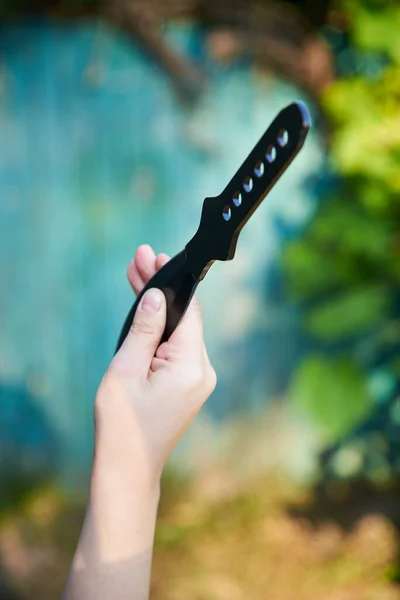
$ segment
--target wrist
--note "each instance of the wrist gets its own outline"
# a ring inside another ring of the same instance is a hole
[[[117,480],[123,480],[128,485],[139,486],[153,494],[159,494],[162,467],[161,469],[152,459],[150,449],[138,425],[131,407],[124,394],[119,394],[111,398],[98,393],[95,404],[95,438],[93,470],[97,472],[98,469]]]
[[[140,445],[135,440],[115,431],[111,431],[106,428],[102,428],[101,432],[96,431],[93,461],[92,478],[107,480],[107,484],[132,492],[154,498],[159,499],[161,474],[151,466]]]

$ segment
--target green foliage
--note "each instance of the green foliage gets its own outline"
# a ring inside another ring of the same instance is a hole
[[[335,342],[346,348],[346,360],[325,362],[314,357],[305,361],[294,378],[292,393],[295,404],[310,414],[334,437],[341,437],[351,424],[364,416],[369,404],[362,374],[367,366],[372,367],[384,348],[387,357],[379,367],[399,379],[399,369],[395,367],[397,351],[400,346],[400,329],[393,315],[400,304],[400,38],[400,5],[396,2],[372,0],[343,0],[340,4],[349,21],[349,36],[353,49],[367,57],[377,53],[383,58],[383,66],[377,75],[362,74],[362,64],[354,75],[338,78],[323,96],[323,107],[331,125],[330,154],[332,166],[341,183],[321,205],[303,236],[291,243],[284,254],[283,261],[290,291],[307,307],[305,320],[308,330],[322,344]],[[360,339],[368,349],[368,364],[360,364]]]
[[[318,355],[307,357],[293,379],[291,389],[292,404],[301,411],[311,415],[314,420],[325,432],[329,439],[334,439],[344,431],[348,430],[369,412],[370,405],[364,375],[358,367],[351,361],[345,358],[330,360]]]
[[[318,306],[309,317],[308,322],[310,331],[321,338],[328,340],[342,339],[345,336],[355,334],[359,331],[380,324],[388,302],[385,288],[376,286],[365,286],[354,290],[350,289]]]
[[[348,0],[341,3],[351,16],[353,40],[358,48],[365,50],[387,53],[392,60],[400,63],[400,39],[398,34],[400,26],[400,6],[397,0]]]

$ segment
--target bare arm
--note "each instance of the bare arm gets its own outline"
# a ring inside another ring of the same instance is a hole
[[[159,493],[159,485],[155,482],[151,483],[143,481],[135,466],[135,460],[128,456],[119,456],[115,449],[119,442],[110,438],[97,441],[90,488],[90,499],[81,534],[63,597],[65,600],[120,599],[144,600],[148,597],[154,534]]]
[[[162,469],[169,455],[215,386],[216,379],[204,347],[200,309],[194,300],[181,323],[168,342],[158,346],[165,324],[166,305],[163,293],[151,291],[144,296],[149,302],[137,311],[132,329],[104,377],[97,394],[95,406],[96,437],[89,500],[84,523],[63,595],[63,600],[144,600],[148,598],[155,526]],[[128,276],[135,291],[139,293],[149,278],[168,258],[162,255],[156,258],[148,245],[139,249],[128,270]]]

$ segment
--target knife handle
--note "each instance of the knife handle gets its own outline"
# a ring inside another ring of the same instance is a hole
[[[148,282],[136,299],[127,316],[120,334],[115,352],[119,350],[130,330],[137,309],[142,297],[147,290],[151,288],[157,288],[162,290],[166,298],[167,310],[166,326],[160,344],[167,340],[176,328],[187,309],[199,282],[194,277],[187,269],[186,251],[184,250],[175,256],[154,275]]]

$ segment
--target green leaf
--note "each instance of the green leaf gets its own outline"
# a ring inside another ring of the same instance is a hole
[[[320,248],[314,246],[305,240],[297,240],[289,245],[285,250],[282,256],[282,262],[287,278],[288,287],[292,295],[299,299],[307,298],[323,290],[335,288],[345,278],[344,267],[341,263],[325,253],[321,252]]]
[[[325,205],[324,209],[319,213],[319,218],[315,220],[310,229],[310,234],[314,243],[319,244],[322,248],[328,244],[334,245],[335,251],[350,256],[355,255],[373,260],[386,260],[392,238],[393,227],[389,220],[383,218],[378,221],[374,219],[351,198],[347,197],[344,202],[338,199]]]
[[[340,295],[321,304],[311,312],[307,320],[309,329],[313,334],[327,341],[339,340],[345,337],[357,334],[376,326],[381,323],[385,323],[388,317],[388,309],[390,305],[390,297],[385,286],[374,285],[366,286],[351,290],[346,289]]]
[[[357,2],[354,12],[353,25],[353,39],[358,46],[363,49],[386,53],[394,60],[400,61],[400,40],[399,36],[400,22],[400,8],[397,2],[381,2],[368,3]]]
[[[351,360],[341,359],[330,360],[317,354],[307,358],[296,371],[292,381],[290,392],[290,401],[294,408],[312,418],[316,424],[320,426],[331,441],[338,439],[364,418],[370,412],[371,404],[366,385],[364,374]]]

